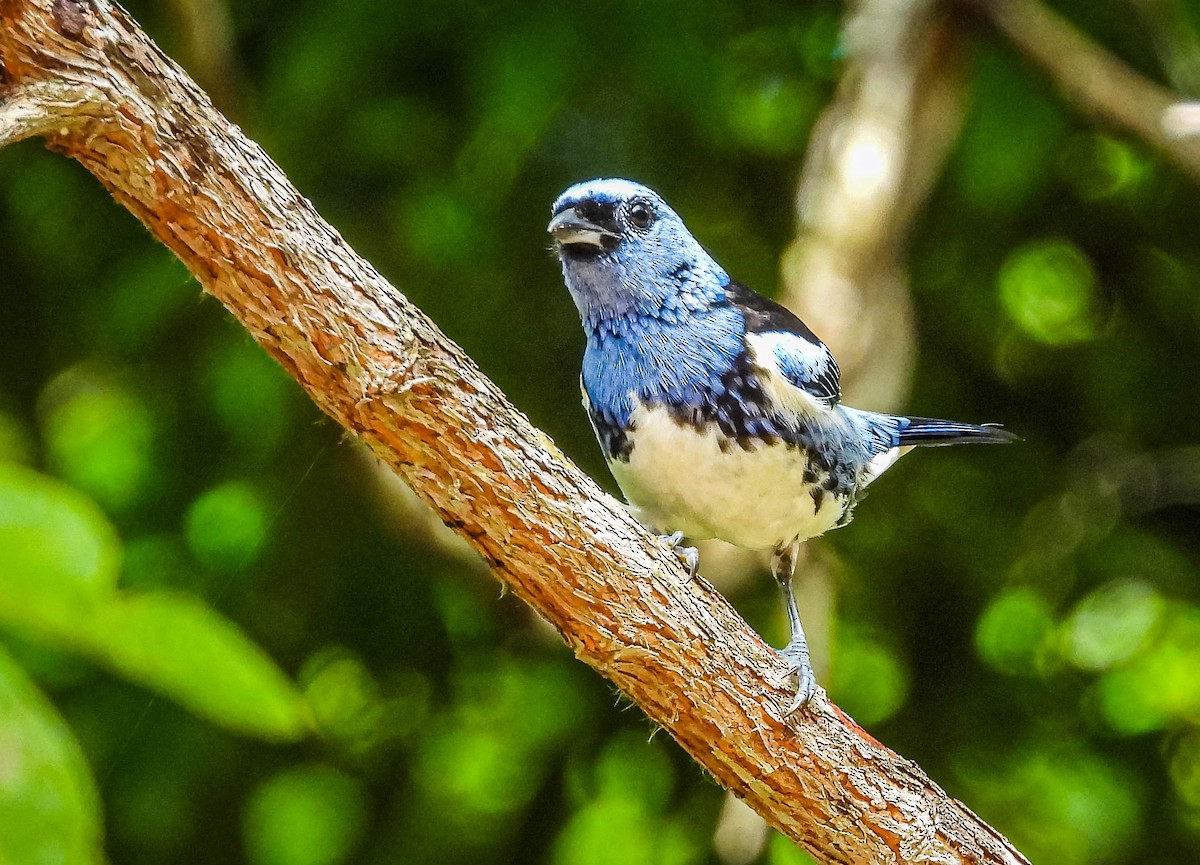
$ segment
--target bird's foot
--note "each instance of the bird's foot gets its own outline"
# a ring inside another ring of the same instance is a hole
[[[688,569],[689,579],[694,579],[697,573],[699,557],[698,550],[695,546],[681,546],[685,535],[681,530],[672,534],[660,536],[661,541],[670,548],[673,552]]]
[[[814,674],[810,664],[809,653],[806,641],[791,641],[786,647],[775,651],[789,666],[789,675],[794,675],[797,680],[797,693],[789,707],[785,712],[785,717],[795,713],[807,705],[815,693],[816,689],[816,683]]]

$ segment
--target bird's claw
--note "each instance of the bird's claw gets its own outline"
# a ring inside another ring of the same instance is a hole
[[[668,546],[671,550],[688,569],[689,580],[694,579],[697,573],[699,556],[697,547],[691,546],[681,546],[685,535],[681,530],[672,534],[659,536],[663,543]]]
[[[805,642],[791,642],[785,648],[775,651],[789,666],[789,676],[794,675],[797,680],[797,693],[784,715],[789,716],[804,708],[810,701],[816,690],[816,681],[810,662],[808,649]]]

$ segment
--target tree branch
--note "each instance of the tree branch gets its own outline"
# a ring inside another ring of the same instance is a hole
[[[1126,129],[1159,151],[1195,179],[1200,179],[1200,125],[1196,123],[1197,108],[1167,88],[1145,78],[1037,0],[978,0],[969,3],[1010,39],[1017,48],[1045,71],[1066,99],[1083,111]]]
[[[186,264],[202,283],[301,384],[321,409],[361,438],[486,558],[498,578],[554,625],[578,656],[621,688],[715,777],[791,838],[828,862],[1022,863],[1024,858],[962,804],[949,798],[915,766],[876,742],[821,694],[804,714],[783,718],[791,696],[783,663],[704,580],[688,581],[679,564],[616,503],[573,466],[424,315],[353,251],[294,188],[267,155],[218,114],[195,84],[153,45],[120,8],[104,0],[0,0],[0,126],[45,135],[51,148],[77,159]],[[59,126],[22,122],[42,85],[98,96],[80,109],[83,122]]]

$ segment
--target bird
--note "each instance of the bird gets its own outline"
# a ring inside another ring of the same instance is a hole
[[[696,576],[698,553],[684,541],[717,538],[742,548],[771,551],[771,567],[788,619],[790,640],[779,653],[798,685],[787,716],[807,706],[817,688],[792,582],[800,543],[848,523],[866,488],[912,447],[1016,441],[1016,436],[998,425],[892,415],[856,409],[841,403],[840,370],[831,350],[791,311],[732,278],[691,234],[678,214],[652,189],[627,179],[600,178],[570,185],[554,202],[548,229],[567,289],[577,307],[586,337],[581,376],[582,401],[607,463],[636,520],[662,538]]]

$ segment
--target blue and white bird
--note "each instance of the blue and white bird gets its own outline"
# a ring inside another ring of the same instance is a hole
[[[800,542],[847,523],[865,488],[912,446],[1010,442],[1016,437],[997,426],[871,413],[840,404],[839,367],[829,350],[796,315],[733,279],[691,235],[678,215],[651,189],[624,179],[596,179],[571,186],[554,203],[549,227],[567,287],[579,310],[586,336],[581,382],[584,404],[611,471],[640,522],[664,537],[695,572],[698,555],[681,541],[716,537],[743,548],[773,550],[772,573],[779,585],[789,620],[791,640],[780,652],[797,678],[798,691],[789,713],[805,705],[816,690],[808,649],[791,583]]]

